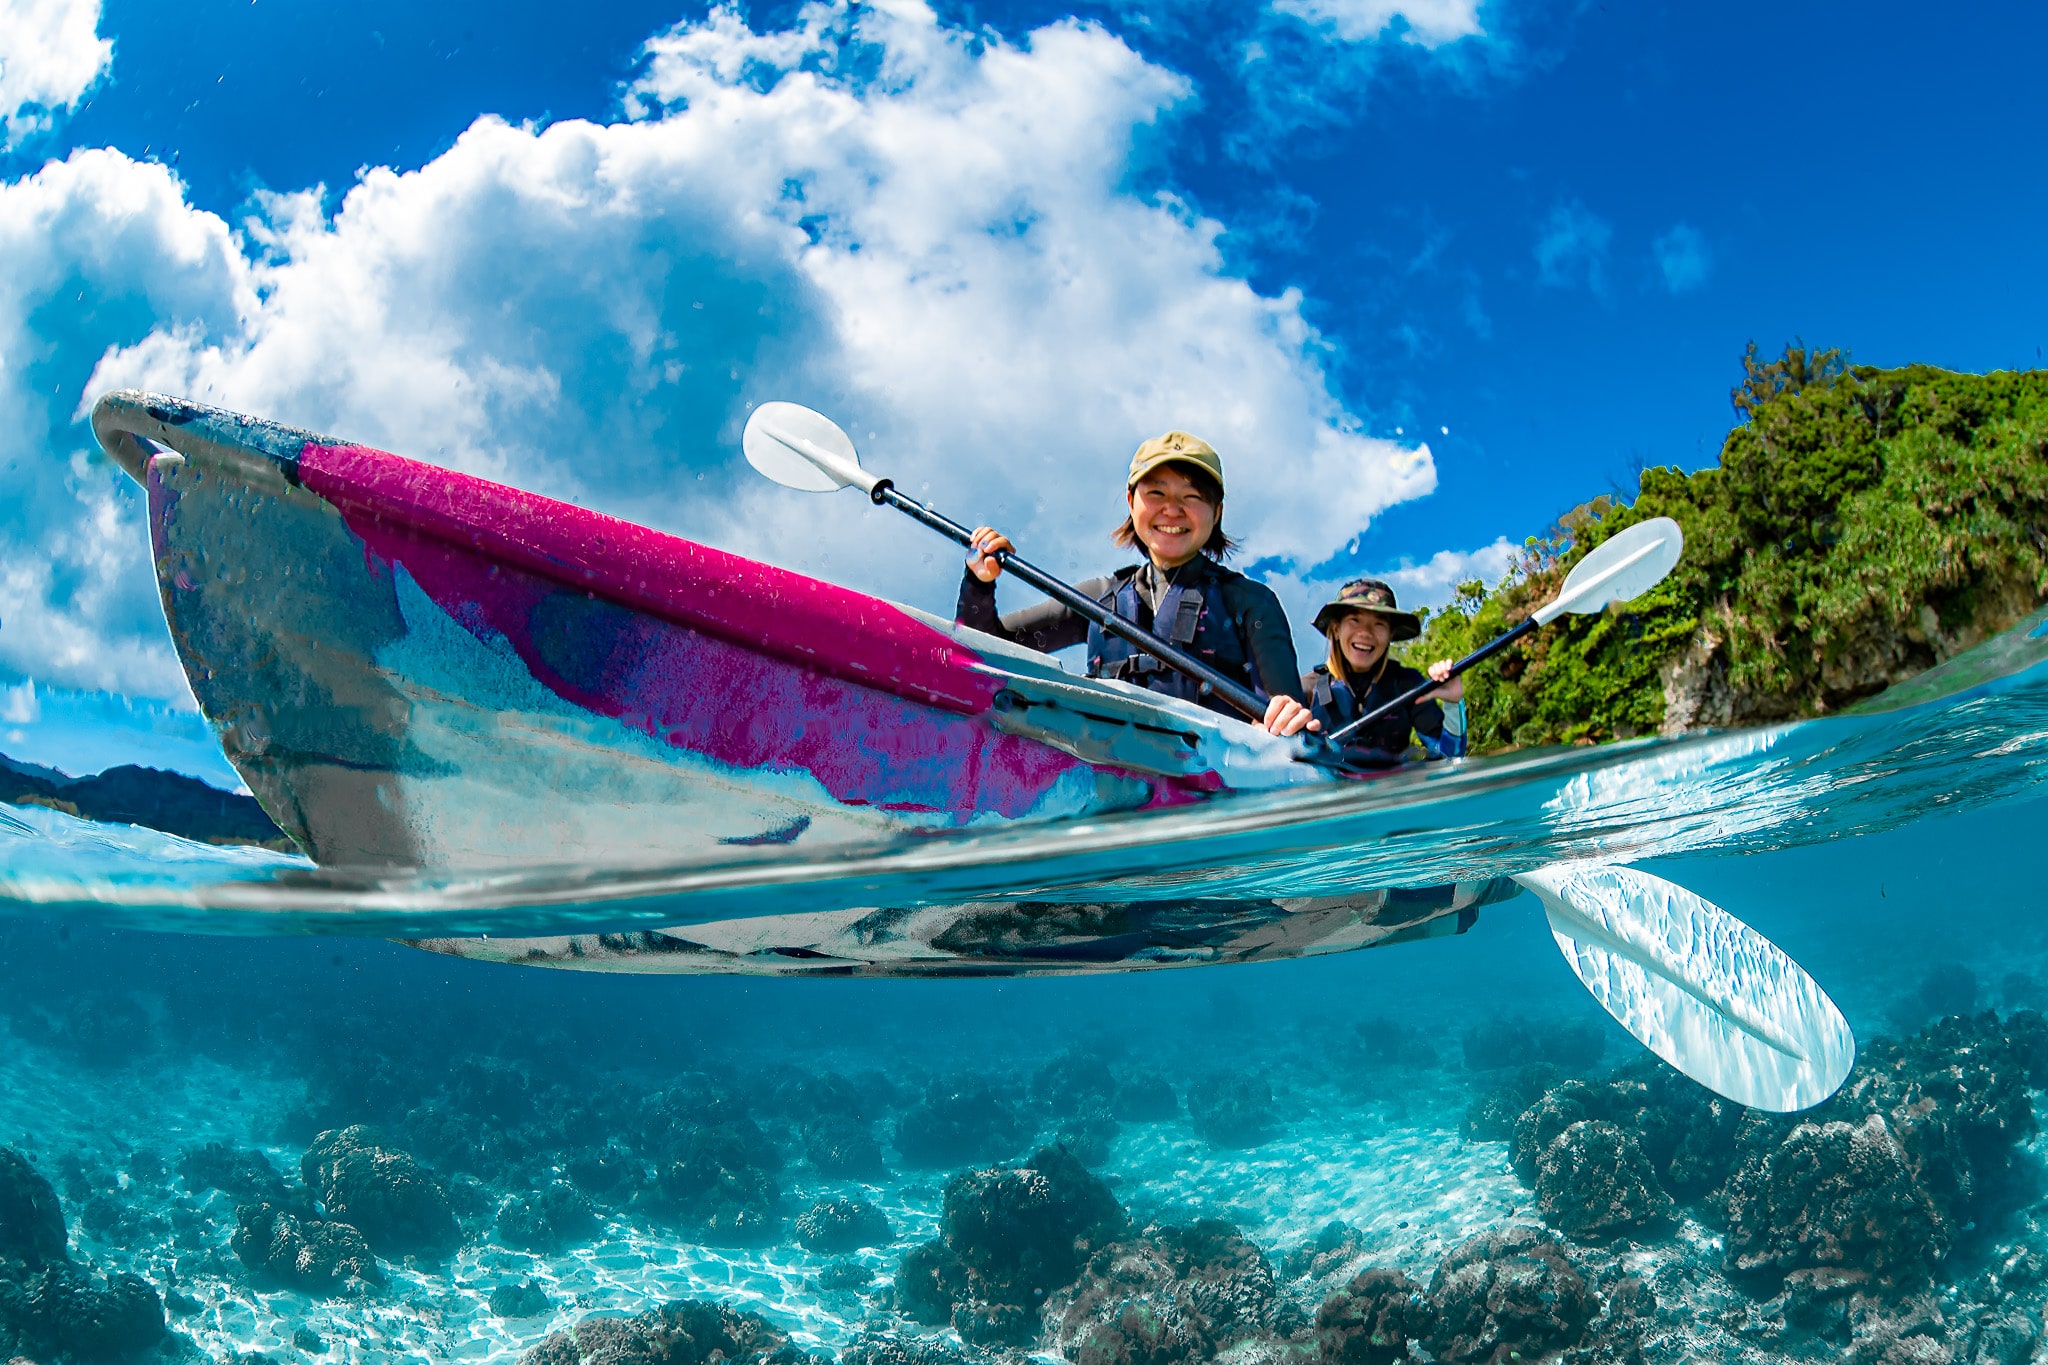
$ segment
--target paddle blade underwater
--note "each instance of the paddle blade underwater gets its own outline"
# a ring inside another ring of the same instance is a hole
[[[1855,1040],[1841,1012],[1810,975],[1774,944],[1722,909],[1677,885],[1627,866],[1556,864],[1514,877],[1543,903],[1554,938],[1569,965],[1598,1002],[1641,1043],[1680,1071],[1725,1097],[1758,1109],[1789,1113],[1819,1104],[1840,1088],[1855,1060]]]

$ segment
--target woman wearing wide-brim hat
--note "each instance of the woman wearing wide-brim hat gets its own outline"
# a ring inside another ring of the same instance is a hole
[[[1132,457],[1126,484],[1127,517],[1110,538],[1119,546],[1143,551],[1144,562],[1077,584],[1077,589],[1156,633],[1268,701],[1262,725],[1270,734],[1291,735],[1313,726],[1285,613],[1273,591],[1219,563],[1235,545],[1222,529],[1223,473],[1221,456],[1206,441],[1176,430],[1143,443]],[[998,617],[994,585],[1002,570],[994,555],[1014,548],[1007,537],[987,526],[975,530],[956,610],[959,623],[1048,654],[1086,641],[1089,676],[1118,679],[1236,716],[1237,712],[1184,675],[1093,625],[1063,604],[1049,601]]]
[[[1330,641],[1327,661],[1301,680],[1320,728],[1329,734],[1425,682],[1424,673],[1390,658],[1390,644],[1419,637],[1422,628],[1417,615],[1399,609],[1394,591],[1383,581],[1363,579],[1345,583],[1336,597],[1320,608],[1312,624]],[[1346,738],[1345,747],[1398,757],[1410,750],[1412,736],[1430,759],[1464,755],[1466,722],[1461,680],[1451,675],[1451,660],[1433,662],[1426,676],[1442,684],[1407,706],[1399,708]]]

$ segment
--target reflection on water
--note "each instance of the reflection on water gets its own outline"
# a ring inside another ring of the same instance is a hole
[[[2027,1361],[2048,1294],[2048,1179],[2034,1113],[2048,1058],[2048,922],[2034,869],[2048,684],[2022,629],[1995,663],[1887,710],[1766,732],[1507,761],[1344,790],[1248,797],[1135,822],[922,841],[829,867],[755,850],[720,866],[450,885],[324,873],[267,851],[214,848],[25,807],[0,812],[11,912],[0,927],[0,1358],[433,1360],[760,1360],[825,1351],[852,1365],[1052,1356],[1083,1362],[1641,1359]],[[1847,1088],[1811,1114],[1766,1117],[1716,1099],[1643,1054],[1563,970],[1532,898],[1484,906],[1468,933],[1384,951],[1170,975],[995,981],[660,979],[514,971],[316,930],[451,932],[680,923],[1029,892],[1037,900],[1319,894],[1488,876],[1569,855],[1626,856],[1724,906],[1784,946],[1844,1008],[1864,1045]]]

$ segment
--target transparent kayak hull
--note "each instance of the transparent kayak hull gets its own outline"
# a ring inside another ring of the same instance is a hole
[[[1251,726],[1136,689],[1069,676],[1050,660],[902,606],[566,504],[401,457],[162,396],[123,391],[101,398],[92,417],[99,442],[147,490],[153,551],[166,619],[194,692],[234,766],[272,817],[322,866],[472,871],[514,866],[645,866],[746,846],[848,847],[898,832],[998,825],[1186,804],[1223,791],[1330,780]]]

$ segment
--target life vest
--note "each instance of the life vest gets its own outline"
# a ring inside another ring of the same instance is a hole
[[[1250,675],[1250,650],[1228,599],[1228,582],[1239,575],[1212,564],[1207,575],[1208,594],[1193,582],[1171,584],[1162,598],[1156,617],[1134,583],[1141,565],[1119,571],[1113,600],[1115,613],[1164,638],[1265,700],[1267,694]],[[1087,644],[1088,676],[1124,681],[1233,715],[1236,709],[1201,691],[1201,683],[1091,623]]]
[[[1326,664],[1318,666],[1304,681],[1314,717],[1322,723],[1324,734],[1334,733],[1371,709],[1403,693],[1423,680],[1422,673],[1390,660],[1376,683],[1366,694],[1371,706],[1363,706],[1350,685],[1332,676]],[[1347,751],[1356,748],[1398,757],[1410,747],[1415,707],[1399,708],[1348,736],[1343,744]]]

